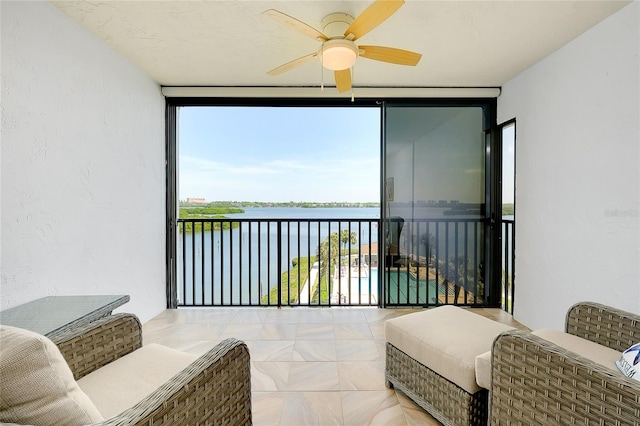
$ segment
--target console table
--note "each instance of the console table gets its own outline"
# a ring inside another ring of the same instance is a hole
[[[131,299],[128,295],[89,295],[85,296],[50,296],[35,300],[0,312],[0,324],[17,327],[33,331],[46,336],[53,340],[56,336],[76,327],[92,322],[100,318],[110,315],[114,309],[126,303]]]

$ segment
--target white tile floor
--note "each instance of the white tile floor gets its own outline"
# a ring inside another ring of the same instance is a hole
[[[201,354],[226,337],[234,337],[247,342],[251,357],[253,421],[255,425],[368,425],[372,424],[395,425],[440,425],[437,421],[401,393],[384,386],[384,321],[415,311],[408,309],[346,308],[304,308],[286,309],[264,308],[200,308],[191,309],[168,310],[143,325],[144,343],[158,343],[191,353]],[[506,313],[498,309],[472,309],[472,311],[495,320],[521,327]]]

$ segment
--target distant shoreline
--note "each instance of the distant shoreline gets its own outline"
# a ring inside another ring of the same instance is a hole
[[[366,208],[379,207],[381,203],[375,202],[291,202],[267,202],[245,201],[217,201],[201,203],[188,203],[180,200],[180,207],[193,207],[226,208],[260,207],[279,207],[302,208]]]
[[[221,209],[239,209],[257,207],[300,208],[376,208],[380,207],[380,203],[376,202],[267,202],[245,201],[219,201],[195,203],[188,203],[184,201],[180,201],[180,208],[198,208]],[[502,215],[514,215],[514,203],[506,203],[502,205]],[[224,213],[233,213],[231,210]],[[224,214],[219,212],[216,214]]]

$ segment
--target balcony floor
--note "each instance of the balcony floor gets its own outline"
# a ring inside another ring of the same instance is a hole
[[[234,337],[246,342],[250,350],[251,358],[253,420],[255,425],[366,425],[375,423],[389,425],[436,425],[440,424],[400,392],[386,388],[384,382],[384,320],[415,312],[410,309],[349,308],[297,308],[293,309],[257,308],[182,308],[178,310],[167,310],[143,325],[144,344],[157,343],[195,354],[202,354],[224,338]],[[520,328],[526,329],[501,309],[474,309],[474,313]]]

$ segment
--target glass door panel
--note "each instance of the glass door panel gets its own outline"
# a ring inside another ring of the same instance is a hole
[[[485,110],[481,106],[437,107],[385,105],[384,164],[385,190],[383,195],[384,275],[383,281],[385,306],[431,306],[441,304],[483,304],[485,297],[485,266],[487,216],[485,183],[486,179],[485,159],[487,139]]]

